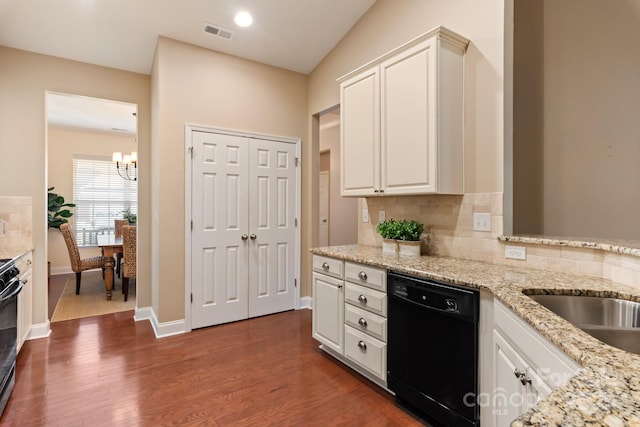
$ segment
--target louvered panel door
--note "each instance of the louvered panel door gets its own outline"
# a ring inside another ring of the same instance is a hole
[[[294,144],[263,140],[252,140],[249,149],[249,227],[250,231],[249,258],[249,317],[253,317],[288,310],[295,308],[295,228],[296,182],[296,148]]]
[[[241,237],[247,232],[248,220],[248,154],[247,138],[194,131],[193,140],[192,197],[193,202],[192,263],[192,329],[248,318],[248,276],[247,261],[249,253],[249,243]]]

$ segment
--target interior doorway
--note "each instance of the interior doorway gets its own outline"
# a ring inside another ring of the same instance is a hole
[[[114,151],[126,154],[137,153],[138,126],[137,121],[137,105],[118,101],[46,91],[46,146],[47,188],[54,187],[52,192],[63,197],[66,203],[72,203],[77,205],[68,209],[74,214],[68,219],[73,228],[81,259],[102,255],[96,240],[97,233],[111,233],[115,231],[114,220],[123,218],[122,211],[128,209],[132,213],[137,213],[137,202],[138,198],[136,169],[126,179],[117,169],[112,159]],[[136,283],[134,277],[130,281],[129,304],[120,304],[124,298],[120,297],[121,279],[116,276],[113,301],[106,301],[104,290],[104,281],[100,270],[82,272],[80,295],[75,295],[75,275],[71,269],[70,259],[64,239],[57,228],[49,228],[47,239],[47,256],[50,277],[48,291],[49,320],[53,321],[64,320],[126,310],[135,308]]]
[[[319,246],[330,246],[352,244],[358,243],[358,199],[351,197],[342,197],[340,193],[340,108],[336,107],[320,114],[319,119],[319,181],[318,225]]]

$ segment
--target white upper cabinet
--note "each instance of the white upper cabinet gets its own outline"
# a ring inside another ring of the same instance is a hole
[[[341,187],[343,196],[401,195],[442,193],[459,194],[464,193],[463,158],[463,111],[464,55],[468,40],[442,27],[438,27],[340,78],[341,108]]]

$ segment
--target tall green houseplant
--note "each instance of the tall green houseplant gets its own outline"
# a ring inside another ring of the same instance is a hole
[[[56,187],[50,187],[48,190],[48,228],[52,228],[59,229],[62,224],[68,223],[68,219],[74,214],[67,208],[76,206],[72,203],[65,203],[64,197],[51,191]]]

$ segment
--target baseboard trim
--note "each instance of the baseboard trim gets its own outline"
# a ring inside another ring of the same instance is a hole
[[[45,323],[35,324],[31,326],[27,339],[29,340],[36,339],[45,338],[49,337],[51,333],[50,322],[48,319]]]
[[[144,318],[141,317],[140,320],[148,319],[150,322],[155,334],[156,338],[162,338],[185,333],[190,331],[186,330],[186,323],[184,319],[163,323],[159,322],[154,311],[150,308],[140,309],[140,315],[143,315],[142,311],[144,310]],[[138,320],[138,314],[137,316],[138,308],[136,311],[136,320]]]
[[[74,273],[70,266],[66,266],[64,267],[55,267],[51,268],[51,276],[61,275],[68,274],[72,274]]]
[[[300,297],[299,302],[298,309],[312,309],[312,297],[310,296]]]

